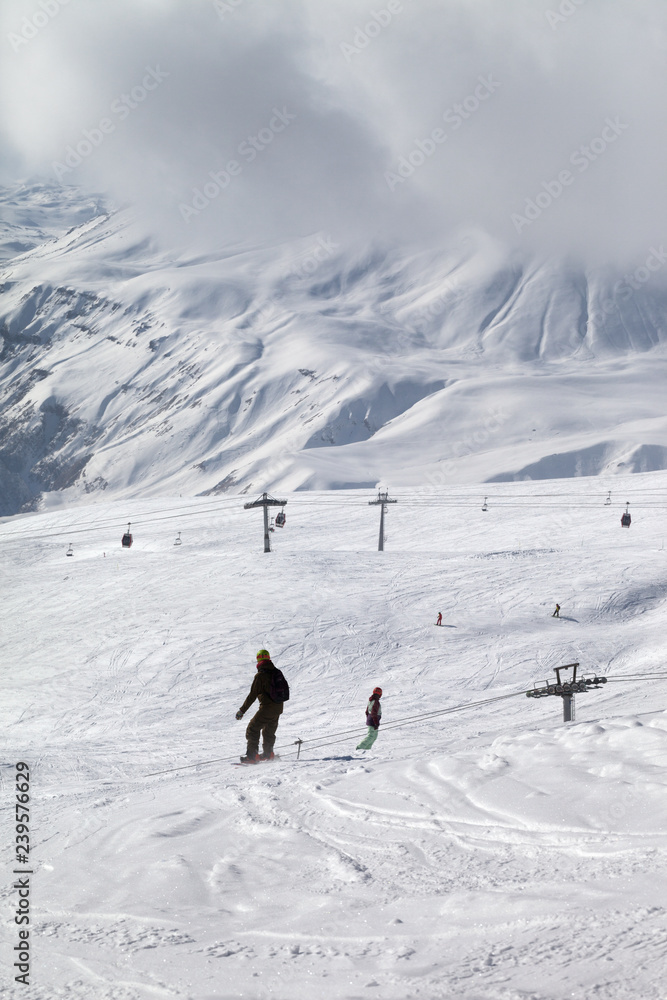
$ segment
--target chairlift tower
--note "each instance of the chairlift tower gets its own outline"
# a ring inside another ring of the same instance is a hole
[[[263,507],[264,534],[264,552],[271,552],[270,542],[268,508],[272,506],[284,507],[288,501],[285,499],[276,499],[265,492],[256,501],[244,504],[244,509],[249,509],[259,507]]]
[[[570,722],[575,720],[575,706],[574,697],[577,692],[584,693],[592,689],[597,689],[608,681],[606,677],[596,675],[591,678],[581,677],[577,680],[577,669],[580,663],[576,662],[555,668],[556,682],[545,680],[543,688],[535,685],[533,689],[526,692],[526,696],[530,698],[539,698],[549,696],[560,696],[563,700],[563,722]],[[561,674],[565,670],[572,671],[569,680],[562,681]]]
[[[384,526],[385,506],[389,503],[396,503],[397,499],[389,499],[388,491],[383,492],[379,491],[377,499],[367,502],[371,505],[380,505],[381,507],[380,524],[378,546],[378,551],[384,551]]]

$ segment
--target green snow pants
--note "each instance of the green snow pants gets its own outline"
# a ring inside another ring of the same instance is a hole
[[[269,754],[273,749],[276,738],[276,733],[280,717],[275,711],[266,712],[262,707],[251,719],[246,729],[247,749],[247,754],[252,755],[258,753],[260,737],[262,737],[263,751]]]
[[[367,735],[356,748],[358,750],[366,750],[371,749],[378,736],[378,730],[369,725]]]

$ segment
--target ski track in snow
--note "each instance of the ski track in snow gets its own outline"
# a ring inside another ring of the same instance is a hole
[[[161,522],[149,512],[211,506],[211,500],[137,501],[15,519],[0,526],[3,584],[2,762],[31,764],[32,964],[30,995],[35,1000],[142,1000],[156,997],[356,1000],[361,997],[479,1000],[663,1000],[666,962],[667,688],[665,681],[611,684],[624,674],[664,670],[667,556],[660,544],[664,512],[647,506],[625,533],[614,511],[584,507],[554,533],[551,511],[535,506],[481,514],[476,491],[441,530],[437,508],[415,506],[406,492],[388,513],[388,549],[377,553],[377,512],[367,510],[365,494],[341,493],[321,517],[328,495],[291,496],[288,527],[272,536],[274,552],[262,554],[258,516],[227,500],[216,513]],[[150,777],[148,773],[242,753],[245,725],[233,719],[252,679],[254,651],[266,644],[293,688],[278,731],[281,760],[251,769],[220,762]],[[524,690],[575,658],[586,674],[607,673],[611,683],[577,698],[577,722],[563,726],[560,700],[518,697],[392,730],[391,721]],[[366,701],[375,684],[383,686],[383,725],[372,753],[356,752]],[[11,870],[13,770],[1,767],[3,862]],[[633,476],[633,490],[662,491],[667,475]],[[6,919],[0,927],[0,948],[7,957],[16,941],[14,924]],[[76,535],[74,558],[66,559],[62,526],[93,528]],[[120,533],[140,508],[132,550],[120,550]],[[523,483],[503,488],[540,498],[545,485]],[[581,479],[566,489],[605,495],[599,484]],[[16,904],[7,878],[0,892],[5,914]],[[295,739],[313,740],[296,761]],[[28,992],[2,983],[10,1000]],[[174,547],[172,527],[178,522],[184,544]],[[557,599],[563,618],[550,618]],[[433,627],[439,609],[446,627]]]

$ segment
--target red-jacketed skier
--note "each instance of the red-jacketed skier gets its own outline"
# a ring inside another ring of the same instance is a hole
[[[442,613],[439,612],[437,618],[436,625],[442,625]]]
[[[380,701],[382,694],[382,689],[379,687],[375,687],[366,708],[366,724],[368,728],[367,736],[361,742],[356,749],[366,750],[371,748],[377,738],[382,712]]]

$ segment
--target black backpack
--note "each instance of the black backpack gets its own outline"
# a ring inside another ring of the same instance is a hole
[[[278,703],[282,703],[289,700],[290,694],[288,682],[279,668],[276,667],[268,672],[270,684],[270,689],[269,694],[272,701]]]

